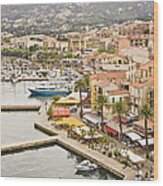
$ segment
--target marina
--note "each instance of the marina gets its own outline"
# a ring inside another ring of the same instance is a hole
[[[63,131],[58,130],[51,126],[51,121],[48,121],[48,119],[46,113],[46,105],[44,105],[44,103],[48,103],[47,108],[51,103],[48,97],[43,96],[40,101],[40,105],[23,105],[22,103],[19,105],[2,105],[2,108],[3,114],[8,113],[24,113],[21,111],[32,111],[36,112],[36,116],[33,125],[34,130],[40,131],[41,132],[47,135],[47,137],[48,138],[31,141],[30,140],[24,143],[15,144],[7,145],[3,145],[1,150],[2,156],[8,156],[9,154],[22,153],[27,150],[33,150],[47,147],[55,145],[59,145],[59,146],[83,157],[84,158],[88,159],[112,174],[116,175],[119,179],[125,179],[130,180],[134,179],[135,174],[135,170],[133,170],[130,168],[123,169],[124,165],[121,164],[111,158],[110,159],[104,155],[98,152],[88,148],[88,147],[72,139],[68,138],[67,139],[67,135],[68,134]],[[30,97],[28,97],[28,101],[30,102]],[[37,99],[37,97],[33,97],[33,99]],[[12,111],[13,112],[8,112],[8,111]],[[13,86],[12,89],[14,88]]]
[[[65,178],[128,180],[151,181],[156,177],[154,167],[156,163],[154,155],[157,147],[154,146],[157,129],[154,112],[156,96],[154,82],[155,77],[154,58],[154,34],[155,30],[154,23],[154,2],[110,2],[92,3],[76,3],[36,5],[2,5],[2,37],[1,52],[2,56],[1,75],[1,92],[2,144],[1,148],[2,162],[2,176]],[[38,17],[37,12],[41,12]]]

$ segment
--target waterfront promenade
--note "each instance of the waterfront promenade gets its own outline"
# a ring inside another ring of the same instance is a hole
[[[106,156],[99,152],[89,148],[86,145],[82,144],[76,140],[67,137],[67,132],[62,130],[56,130],[52,124],[52,121],[48,121],[48,117],[46,113],[46,110],[44,106],[43,105],[40,109],[38,117],[35,123],[35,127],[46,133],[48,132],[46,131],[53,131],[54,134],[57,134],[56,139],[57,137],[57,143],[65,148],[74,152],[92,161],[98,165],[102,167],[112,173],[118,176],[119,178],[127,180],[134,180],[135,172],[132,168],[128,167],[124,168],[124,165],[113,159]]]

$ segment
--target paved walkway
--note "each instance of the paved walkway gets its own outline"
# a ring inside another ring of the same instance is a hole
[[[120,177],[123,177],[123,179],[128,180],[134,180],[135,172],[134,170],[128,167],[124,168],[124,165],[118,162],[112,158],[110,158],[97,151],[91,149],[86,146],[87,145],[82,144],[76,140],[67,137],[67,132],[63,130],[59,130],[55,129],[53,125],[52,126],[52,121],[48,121],[48,117],[46,113],[46,110],[45,105],[40,108],[39,115],[35,123],[38,125],[41,125],[39,126],[44,127],[49,130],[49,129],[58,134],[57,136],[58,140],[58,143],[66,148],[75,152],[86,158],[90,159],[91,160],[100,166],[117,175]]]

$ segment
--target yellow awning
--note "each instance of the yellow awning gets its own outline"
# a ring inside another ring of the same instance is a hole
[[[77,119],[73,117],[65,117],[67,118],[62,118],[54,123],[56,124],[54,125],[63,125],[70,126],[68,127],[74,126],[74,129],[76,127],[85,126],[85,124]]]
[[[81,102],[78,100],[62,100],[62,99],[58,101],[57,100],[57,104],[79,104]]]

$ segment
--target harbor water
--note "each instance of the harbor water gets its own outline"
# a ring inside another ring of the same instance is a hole
[[[76,170],[75,166],[83,160],[82,157],[75,154],[56,145],[48,147],[45,147],[38,150],[29,150],[19,153],[11,154],[2,156],[1,161],[1,175],[4,177],[31,177],[54,178],[62,178],[85,179],[119,179],[115,176],[114,176],[100,167],[95,171],[87,173],[79,172]],[[1,138],[2,146],[26,142],[38,139],[44,139],[50,137],[34,128],[34,122],[37,116],[37,112],[2,112],[1,115]],[[33,82],[19,82],[14,85],[10,83],[5,83],[3,82],[1,87],[2,89],[1,93],[2,101],[1,105],[25,105],[40,104],[45,102],[48,98],[39,98],[35,97],[31,98],[27,87],[32,86]]]
[[[69,179],[67,178],[80,179],[115,179],[117,178],[113,176],[103,169],[99,168],[95,171],[91,172],[80,172],[76,170],[75,166],[83,160],[82,158],[56,145],[55,146],[44,148],[42,148],[38,150],[27,151],[20,153],[9,155],[3,156],[2,159],[2,176],[13,177],[31,177],[52,178],[62,178]]]
[[[38,139],[40,139],[48,137],[48,136],[43,133],[39,131],[34,128],[34,123],[37,116],[37,112],[2,112],[1,115],[1,144],[4,145],[8,145],[22,143]]]
[[[2,99],[1,101],[1,105],[38,105],[45,102],[47,100],[51,98],[46,97],[36,97],[30,96],[30,93],[28,89],[29,87],[33,87],[40,83],[41,82],[29,81],[21,81],[23,82],[18,82],[14,84],[10,82],[2,82],[1,85],[1,95]]]

